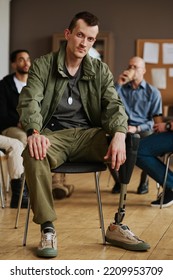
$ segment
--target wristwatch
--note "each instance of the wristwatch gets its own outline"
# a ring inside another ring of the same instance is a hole
[[[171,126],[172,126],[170,121],[168,121],[167,123],[166,121],[165,128],[167,131],[171,131]]]

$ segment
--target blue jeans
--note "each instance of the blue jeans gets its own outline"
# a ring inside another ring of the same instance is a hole
[[[163,132],[161,133],[155,133],[140,140],[137,157],[136,165],[146,172],[152,178],[161,185],[163,185],[164,178],[165,172],[166,167],[162,160],[157,157],[163,156],[167,153],[173,152],[173,132]],[[170,189],[173,189],[173,172],[169,169],[166,183],[166,187]]]

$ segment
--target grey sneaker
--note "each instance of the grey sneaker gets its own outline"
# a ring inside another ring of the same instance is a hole
[[[149,249],[150,247],[150,245],[145,242],[141,240],[132,232],[130,230],[128,227],[128,226],[120,224],[118,225],[111,223],[106,232],[106,241],[111,244],[125,249],[127,250],[138,251],[145,251]]]
[[[57,255],[57,241],[56,232],[53,227],[48,227],[44,229],[41,234],[41,240],[39,246],[37,250],[37,256],[40,257],[49,258],[56,257]]]

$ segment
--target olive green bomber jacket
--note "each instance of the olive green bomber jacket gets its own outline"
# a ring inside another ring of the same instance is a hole
[[[27,84],[22,90],[19,99],[19,103],[17,109],[20,116],[20,121],[24,130],[35,129],[39,131],[42,131],[53,115],[68,84],[68,77],[64,72],[65,46],[62,46],[58,52],[45,55],[35,60],[30,69]],[[84,109],[93,127],[102,127],[105,131],[107,133],[113,136],[116,131],[127,133],[127,116],[123,105],[115,89],[114,84],[113,77],[107,65],[99,60],[91,58],[88,54],[83,58],[83,74],[81,78],[78,82],[78,85]]]

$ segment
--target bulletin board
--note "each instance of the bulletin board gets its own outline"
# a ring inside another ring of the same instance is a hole
[[[168,106],[173,106],[173,39],[138,39],[136,43],[136,55],[141,57],[145,59],[146,65],[146,72],[144,77],[146,81],[152,84],[158,88],[162,94],[163,106],[167,107]]]

